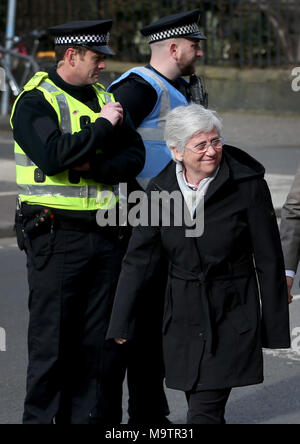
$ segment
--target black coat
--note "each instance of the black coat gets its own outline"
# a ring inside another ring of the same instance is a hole
[[[124,260],[107,338],[131,338],[136,299],[143,297],[143,288],[147,283],[155,264],[159,263],[158,244],[166,251],[169,261],[169,275],[165,301],[163,328],[163,339],[167,387],[188,391],[196,386],[204,390],[255,384],[263,381],[262,348],[286,348],[290,347],[288,300],[283,259],[276,218],[268,188],[264,178],[264,168],[250,156],[236,148],[225,145],[219,172],[209,188],[205,197],[205,226],[203,235],[197,238],[185,237],[186,226],[156,227],[138,227],[134,229],[127,254]],[[179,189],[176,177],[176,164],[172,161],[149,185],[148,190],[165,190],[171,192]]]

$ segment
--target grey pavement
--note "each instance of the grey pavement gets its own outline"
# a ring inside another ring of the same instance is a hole
[[[9,117],[7,116],[1,116],[0,114],[0,131],[8,131],[10,129],[9,124]]]
[[[234,113],[222,113],[224,128],[224,135],[228,143],[242,148],[262,163],[266,169],[266,179],[270,188],[274,207],[278,216],[290,188],[300,160],[300,115],[291,117],[287,116],[252,114],[240,112]],[[13,146],[8,117],[0,116],[0,237],[14,236],[13,224],[16,193],[15,176],[15,168],[13,158]]]

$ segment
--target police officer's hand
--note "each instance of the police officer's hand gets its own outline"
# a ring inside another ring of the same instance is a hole
[[[74,170],[79,171],[90,171],[91,167],[89,162],[87,162],[79,166],[73,168]]]
[[[118,102],[111,102],[103,106],[100,113],[100,117],[106,118],[106,119],[110,121],[113,126],[115,126],[118,124],[122,124],[123,120],[123,109],[120,103]]]
[[[288,289],[288,303],[290,304],[293,300],[293,296],[291,295],[291,291],[293,284],[294,279],[292,277],[286,276],[286,280]]]
[[[121,338],[116,338],[114,339],[117,344],[121,345],[127,342],[127,339]]]

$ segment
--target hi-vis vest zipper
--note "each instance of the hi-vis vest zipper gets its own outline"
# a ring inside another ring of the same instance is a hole
[[[87,210],[108,209],[113,207],[116,202],[112,186],[98,183],[90,179],[80,178],[79,182],[75,184],[70,182],[69,177],[69,169],[63,172],[53,176],[44,176],[42,181],[35,181],[35,172],[38,168],[24,152],[20,146],[15,141],[16,178],[20,200],[30,205],[39,205],[70,210]],[[59,123],[62,133],[68,133],[72,134],[81,130],[80,121],[80,116],[87,116],[92,124],[99,117],[99,113],[95,113],[91,109],[74,98],[58,87],[48,78],[48,74],[44,72],[38,72],[33,77],[24,87],[24,91],[19,96],[15,102],[12,112],[11,121],[12,127],[12,117],[14,113],[16,104],[25,91],[37,89],[43,93],[45,98],[57,113]],[[115,101],[113,95],[106,92],[104,87],[98,83],[93,86],[101,108],[108,102]],[[101,152],[101,141],[100,146],[99,152]]]

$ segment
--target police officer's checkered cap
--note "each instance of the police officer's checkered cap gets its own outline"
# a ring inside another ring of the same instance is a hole
[[[101,44],[108,44],[109,40],[110,33],[105,33],[107,34],[100,34],[102,35],[94,34],[89,34],[71,35],[57,36],[55,39],[55,44],[58,45],[67,45],[69,44],[74,45],[78,44],[79,45],[88,45],[96,43]]]
[[[151,43],[172,38],[187,38],[200,40],[204,40],[207,38],[202,35],[198,26],[199,17],[200,13],[200,9],[196,9],[191,11],[178,13],[161,18],[153,23],[148,25],[141,29],[142,35],[146,37],[149,43]]]
[[[164,30],[160,32],[155,33],[147,37],[149,43],[151,43],[167,39],[172,38],[184,37],[185,35],[189,35],[200,32],[198,25],[195,23],[191,24]]]
[[[94,51],[109,55],[114,55],[114,52],[110,49],[108,45],[111,27],[112,27],[112,20],[94,20],[90,21],[84,20],[74,21],[66,23],[49,28],[49,33],[55,37],[55,45],[85,46]]]

